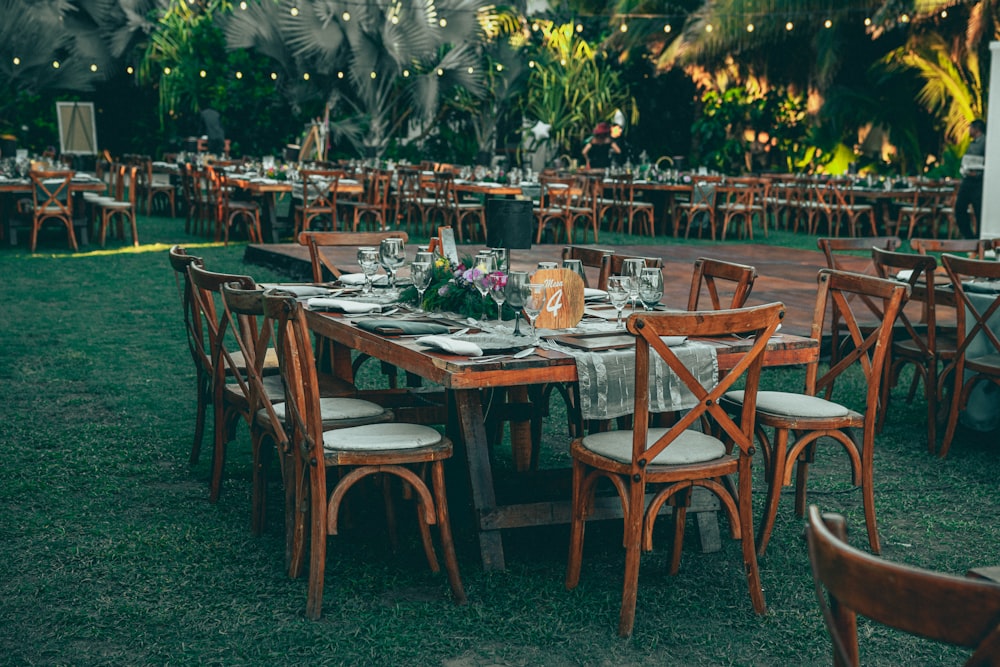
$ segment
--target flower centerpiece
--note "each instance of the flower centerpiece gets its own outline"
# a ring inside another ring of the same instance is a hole
[[[424,300],[420,305],[425,311],[452,312],[467,317],[479,318],[481,315],[495,319],[497,315],[497,305],[491,298],[485,301],[475,287],[475,280],[482,275],[482,270],[473,266],[472,257],[463,257],[456,266],[447,259],[438,257],[435,261],[431,281],[424,295]],[[400,299],[405,302],[416,303],[419,295],[415,287],[409,286],[400,294]],[[492,281],[493,289],[503,289],[506,283],[506,273],[497,270]]]

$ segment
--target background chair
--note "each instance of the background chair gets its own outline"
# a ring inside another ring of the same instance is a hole
[[[344,172],[337,170],[302,170],[300,173],[303,191],[302,203],[294,208],[294,222],[293,237],[297,238],[300,231],[310,231],[314,219],[321,218],[331,231],[337,231],[337,187],[339,179],[344,177]]]
[[[204,346],[204,337],[197,318],[198,314],[194,303],[190,278],[187,267],[193,263],[203,264],[203,258],[188,254],[185,248],[175,245],[169,249],[169,260],[181,298],[188,346],[196,371],[196,414],[194,436],[189,461],[191,466],[198,462],[204,431],[206,414],[212,398],[211,382],[213,378],[210,355]]]
[[[353,247],[368,246],[378,247],[382,239],[391,237],[403,239],[404,244],[409,240],[406,232],[393,230],[381,232],[318,232],[308,231],[298,234],[297,239],[299,244],[308,247],[311,261],[313,282],[320,283],[337,279],[342,275],[342,271],[323,250],[324,247],[340,247],[349,246]]]
[[[710,300],[712,310],[719,310],[723,308],[742,308],[750,294],[757,275],[755,267],[707,258],[699,258],[695,261],[687,307],[688,312],[698,310],[700,298],[704,292]],[[724,296],[731,289],[731,295],[728,304],[724,304],[720,296],[719,289],[721,285],[725,285]]]
[[[107,229],[113,220],[117,222],[117,237],[124,241],[124,222],[128,223],[131,231],[133,247],[139,246],[136,221],[136,212],[137,182],[138,167],[118,164],[113,167],[112,183],[113,191],[112,197],[97,200],[95,205],[100,214],[99,241],[101,248],[105,246]]]
[[[337,204],[350,220],[345,219],[345,228],[356,232],[363,222],[367,224],[370,230],[384,230],[388,227],[389,215],[389,194],[391,182],[391,172],[373,169],[367,172],[365,179],[363,200],[342,200]]]
[[[662,258],[656,257],[646,257],[610,254],[612,255],[605,255],[602,259],[602,266],[598,281],[598,289],[606,290],[609,277],[613,275],[620,275],[626,259],[643,259],[647,268],[663,268],[663,263]]]
[[[327,537],[339,533],[339,513],[346,494],[360,481],[374,475],[391,476],[399,479],[409,488],[417,503],[417,517],[426,555],[432,571],[439,569],[428,526],[437,524],[452,595],[456,602],[465,603],[466,597],[460,578],[451,530],[445,485],[443,462],[452,456],[452,442],[428,426],[400,423],[373,424],[329,431],[323,431],[319,402],[320,395],[310,334],[301,306],[295,298],[269,294],[264,297],[265,313],[276,322],[281,373],[286,391],[286,405],[294,457],[292,482],[297,488],[296,501],[309,503],[310,537],[309,585],[306,612],[308,618],[317,619],[321,616],[326,562]]]
[[[975,650],[965,665],[1000,665],[1000,584],[969,578],[963,578],[889,562],[862,552],[848,545],[846,523],[841,515],[819,513],[818,507],[810,506],[806,534],[817,597],[833,646],[833,664],[839,667],[856,667],[860,665],[857,625],[858,614],[898,630],[929,639]]]
[[[48,220],[58,220],[66,226],[69,245],[73,251],[78,251],[78,246],[74,229],[73,204],[70,186],[74,173],[70,171],[29,171],[29,178],[32,184],[31,229],[30,252],[35,253],[38,233],[43,223]]]
[[[624,514],[624,545],[626,549],[623,590],[618,632],[623,638],[633,634],[641,551],[652,551],[652,534],[659,511],[669,501],[673,507],[674,537],[671,573],[678,572],[686,512],[694,486],[706,488],[717,496],[728,517],[733,538],[741,541],[744,570],[754,611],[762,615],[766,609],[759,576],[753,537],[751,459],[753,453],[754,401],[760,377],[765,347],[783,315],[783,304],[777,303],[749,309],[691,313],[638,313],[628,317],[628,331],[636,337],[634,429],[596,433],[574,440],[570,447],[573,460],[572,518],[566,580],[567,589],[576,588],[580,577],[585,524],[593,504],[596,487],[601,480],[610,481],[621,501]],[[754,343],[728,373],[721,374],[716,385],[704,388],[660,337],[682,332],[695,337],[754,332]],[[658,356],[693,396],[691,408],[669,428],[649,428],[650,366]],[[737,421],[719,407],[718,400],[740,379],[745,379],[745,402]],[[705,417],[714,423],[720,438],[689,428]]]
[[[957,427],[959,412],[966,408],[970,394],[977,384],[985,381],[1000,386],[1000,328],[997,324],[1000,311],[1000,296],[996,293],[976,294],[977,281],[1000,281],[1000,261],[982,261],[944,254],[942,260],[952,285],[956,300],[957,346],[953,363],[944,370],[951,375],[952,390],[945,434],[939,455],[943,458],[947,455]]]
[[[984,259],[985,251],[994,248],[994,240],[990,239],[936,239],[915,237],[910,239],[910,245],[912,249],[922,255],[930,253],[968,253],[972,259]]]
[[[821,342],[827,311],[839,312],[854,348],[834,365],[820,373],[818,359],[807,366],[804,394],[775,391],[759,391],[756,397],[757,436],[764,453],[768,491],[764,514],[759,524],[757,543],[758,554],[763,555],[773,529],[782,487],[791,485],[792,470],[796,468],[796,516],[804,516],[809,466],[813,460],[820,437],[835,442],[846,452],[851,466],[853,483],[861,486],[866,523],[871,547],[877,554],[880,550],[874,503],[873,456],[875,434],[880,406],[880,383],[891,340],[893,324],[909,293],[909,286],[896,281],[825,269],[818,274],[819,286],[810,336]],[[863,413],[830,400],[834,381],[855,364],[862,373],[866,390]],[[883,324],[866,335],[862,332],[848,299],[848,295],[862,295],[881,304]],[[744,409],[746,399],[740,390],[725,395],[725,407],[735,412]],[[863,433],[860,443],[855,436],[855,428]],[[765,428],[773,429],[773,438],[767,436]],[[795,440],[790,444],[789,439],[794,432]]]
[[[934,453],[936,446],[939,386],[938,381],[939,362],[954,360],[956,344],[953,336],[945,336],[938,330],[935,291],[936,260],[930,256],[891,252],[872,248],[872,259],[881,278],[896,278],[908,284],[911,290],[910,300],[922,304],[920,321],[913,321],[904,308],[899,314],[897,332],[892,341],[884,379],[880,384],[882,389],[880,420],[884,420],[887,413],[892,389],[897,383],[902,369],[909,364],[914,367],[914,376],[907,399],[912,401],[917,382],[923,380],[928,420],[927,432],[929,452]],[[906,271],[909,275],[904,278],[901,271]]]

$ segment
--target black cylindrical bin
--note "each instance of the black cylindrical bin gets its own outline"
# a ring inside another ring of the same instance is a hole
[[[16,157],[17,140],[15,136],[11,135],[2,135],[0,138],[0,157],[7,158],[12,158]]]
[[[486,210],[487,244],[490,247],[513,249],[530,249],[532,241],[534,216],[533,215],[532,201],[492,198],[487,200]]]

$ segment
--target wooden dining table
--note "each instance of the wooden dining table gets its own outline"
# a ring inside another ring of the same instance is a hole
[[[549,383],[571,383],[577,381],[576,362],[571,355],[539,347],[534,354],[522,359],[506,358],[487,363],[426,348],[411,337],[382,336],[359,328],[352,317],[328,312],[307,311],[307,321],[315,334],[332,342],[332,370],[342,378],[353,381],[352,355],[354,351],[376,358],[445,388],[449,395],[449,435],[462,445],[462,459],[465,464],[483,568],[487,570],[505,569],[502,535],[504,529],[568,523],[570,516],[570,498],[567,490],[570,469],[538,471],[533,477],[530,473],[518,473],[513,484],[505,485],[493,469],[484,415],[483,390],[524,386],[536,390]],[[764,364],[771,366],[807,363],[816,359],[819,352],[815,339],[780,334],[769,341]],[[752,342],[733,337],[706,341],[715,347],[720,369],[731,365]],[[596,517],[620,516],[621,508],[614,502],[594,509]],[[562,489],[555,497],[544,497],[547,488]]]
[[[22,179],[14,179],[0,180],[0,234],[0,238],[8,239],[8,243],[15,245],[17,241],[17,237],[11,225],[15,197],[19,194],[26,194],[30,196],[32,188],[30,180],[26,178]],[[102,193],[107,190],[107,183],[93,176],[81,179],[74,179],[70,184],[70,194],[79,195],[85,192],[93,192]],[[84,221],[78,225],[84,232],[87,226]],[[84,233],[80,240],[84,244],[88,243]]]

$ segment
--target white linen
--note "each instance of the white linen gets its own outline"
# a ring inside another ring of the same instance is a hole
[[[350,274],[343,274],[337,279],[341,284],[355,286],[363,286],[365,283],[365,274],[361,273],[352,273]],[[386,284],[389,277],[383,274],[374,277],[372,282],[375,284]]]
[[[482,356],[483,352],[481,348],[474,343],[454,338],[449,336],[437,335],[418,337],[417,342],[431,346],[456,355],[473,356]]]
[[[335,298],[314,297],[307,301],[308,306],[313,309],[336,310],[346,313],[355,314],[375,312],[380,312],[382,307],[381,304],[347,299]]]

